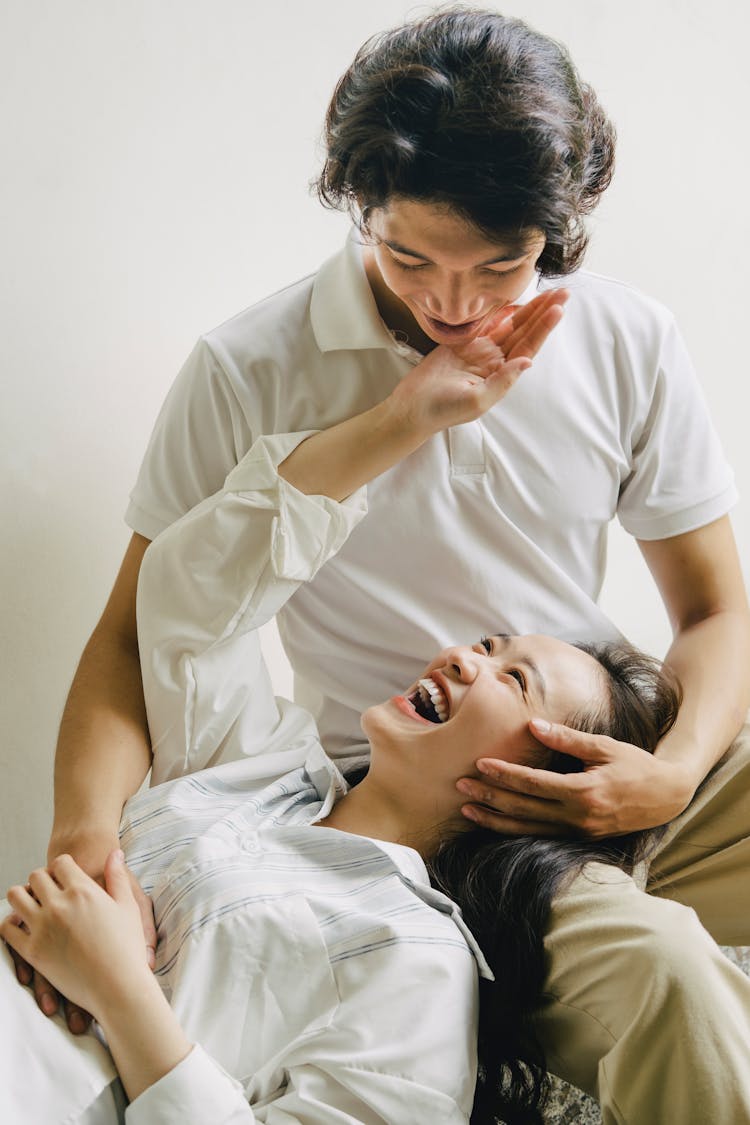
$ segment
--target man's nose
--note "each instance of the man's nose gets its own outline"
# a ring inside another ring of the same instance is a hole
[[[483,298],[474,285],[468,284],[463,278],[448,279],[441,285],[435,287],[429,294],[428,309],[432,315],[450,324],[460,324],[477,318],[482,310]]]

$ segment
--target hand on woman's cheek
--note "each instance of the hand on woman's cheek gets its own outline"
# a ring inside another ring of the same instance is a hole
[[[15,914],[0,922],[0,935],[64,995],[99,1018],[109,1001],[138,987],[138,980],[150,977],[139,909],[131,890],[128,872],[120,853],[112,851],[105,866],[106,891],[80,869],[70,856],[60,856],[46,868],[31,873],[28,887],[13,886],[6,896]]]

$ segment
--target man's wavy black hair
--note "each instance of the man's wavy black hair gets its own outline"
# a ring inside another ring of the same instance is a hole
[[[338,83],[328,109],[325,128],[326,159],[316,186],[320,198],[328,207],[347,208],[365,228],[371,212],[397,197],[448,206],[492,240],[520,249],[541,229],[547,242],[536,268],[545,276],[566,275],[579,265],[589,240],[583,222],[611,180],[614,162],[614,131],[591,87],[581,81],[565,47],[516,20],[482,9],[449,8],[368,39]]]

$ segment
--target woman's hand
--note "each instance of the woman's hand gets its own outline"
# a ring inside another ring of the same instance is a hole
[[[461,346],[438,346],[403,378],[389,397],[391,406],[404,424],[423,438],[450,427],[479,418],[504,397],[522,373],[531,366],[531,361],[563,315],[563,306],[568,297],[566,290],[550,290],[524,306],[503,308],[485,334]]]
[[[90,1026],[91,1014],[57,991],[49,981],[25,961],[15,949],[9,948],[15,966],[17,978],[21,984],[32,988],[39,1008],[49,1017],[62,1009],[69,1029],[73,1034],[83,1034]],[[104,887],[104,870],[108,855],[119,846],[116,835],[97,836],[87,833],[83,836],[79,833],[68,837],[53,837],[48,852],[48,864],[60,854],[71,854],[80,867],[100,885]],[[151,899],[142,890],[132,872],[128,872],[132,890],[139,907],[149,966],[153,969],[155,961],[156,933]]]
[[[47,867],[32,872],[27,887],[13,886],[7,896],[14,913],[0,922],[0,935],[17,954],[52,983],[59,992],[100,1020],[102,1010],[122,992],[139,988],[139,981],[151,978],[140,910],[131,886],[130,874],[118,849],[108,855],[104,870],[105,890],[83,871],[69,855],[60,855]]]
[[[342,500],[416,451],[433,433],[478,418],[503,397],[530,362],[560,319],[568,294],[562,289],[543,294],[521,308],[509,307],[501,310],[485,335],[460,348],[438,347],[407,374],[383,401],[370,409],[307,438],[279,465],[279,474],[301,492]]]
[[[506,835],[572,836],[605,837],[643,830],[667,823],[687,807],[695,790],[695,781],[677,763],[659,758],[633,745],[604,736],[583,733],[563,725],[533,722],[530,729],[536,739],[546,746],[582,760],[583,772],[562,774],[495,759],[480,759],[476,765],[484,780],[461,778],[456,787],[473,803],[463,806],[464,815],[482,826]]]

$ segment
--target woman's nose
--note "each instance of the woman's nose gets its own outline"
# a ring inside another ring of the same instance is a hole
[[[469,646],[454,646],[442,652],[444,667],[454,675],[462,682],[472,682],[477,673],[478,661],[478,654]]]

